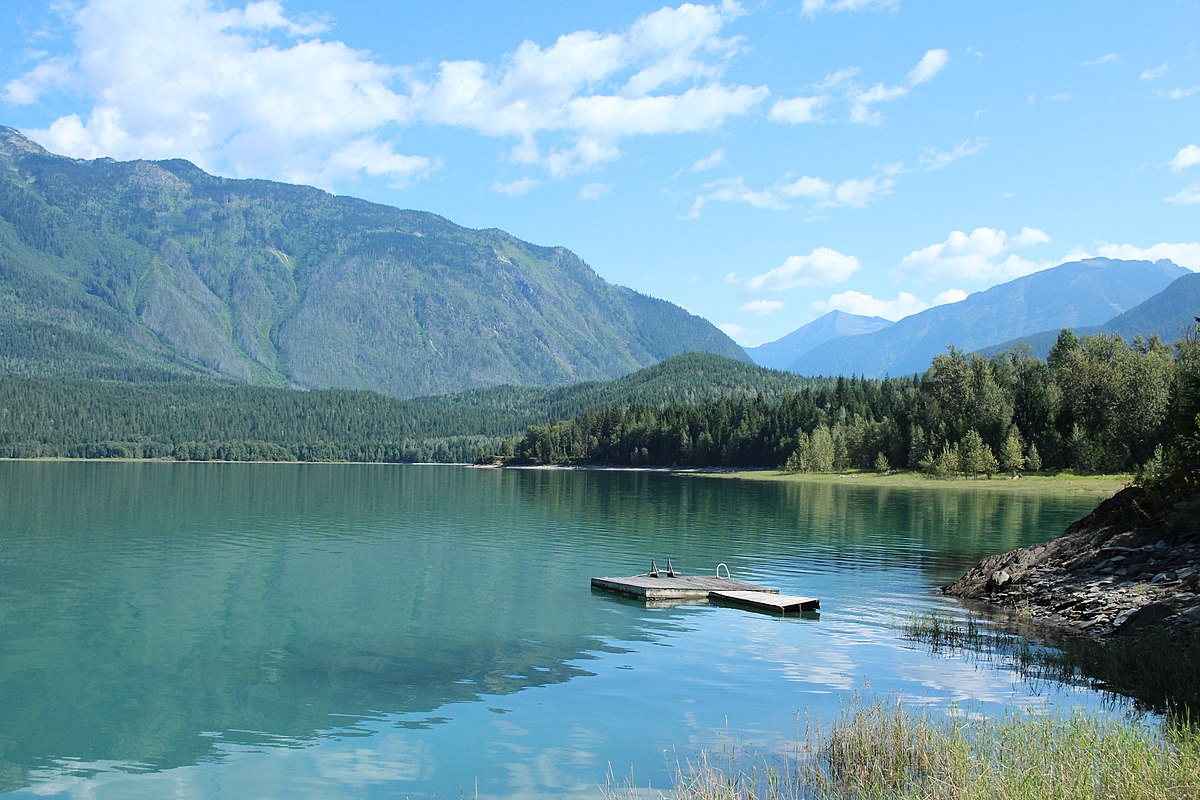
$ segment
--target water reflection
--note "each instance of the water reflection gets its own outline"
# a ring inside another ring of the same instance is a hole
[[[753,483],[634,473],[508,471],[394,466],[2,463],[0,497],[9,511],[0,531],[0,787],[74,790],[163,793],[163,780],[218,781],[232,794],[279,794],[282,780],[289,795],[361,796],[360,788],[400,782],[411,795],[485,779],[492,793],[569,791],[602,780],[608,761],[620,765],[713,738],[730,716],[751,735],[778,736],[793,709],[860,684],[922,686],[932,698],[1013,694],[1010,679],[967,674],[911,651],[894,633],[894,616],[942,602],[928,593],[980,555],[1052,535],[1085,510],[1086,501],[1015,499],[984,493],[877,491],[855,486]],[[591,594],[592,574],[633,573],[668,555],[685,572],[709,571],[722,560],[740,577],[823,598],[820,622],[773,618],[716,608],[655,609]]]

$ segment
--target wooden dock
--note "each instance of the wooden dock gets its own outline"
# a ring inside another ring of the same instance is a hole
[[[704,576],[687,576],[660,572],[626,577],[593,577],[590,582],[593,588],[625,595],[657,603],[663,601],[685,601],[721,603],[751,609],[785,614],[820,609],[819,599],[781,595],[777,590],[724,577]]]

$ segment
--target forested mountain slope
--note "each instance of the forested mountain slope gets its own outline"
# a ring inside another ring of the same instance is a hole
[[[615,380],[553,388],[504,386],[433,397],[397,399],[369,391],[337,390],[304,391],[185,376],[165,384],[0,375],[0,457],[111,457],[246,460],[461,461],[476,459],[481,450],[496,452],[532,424],[594,411],[638,404],[645,407],[699,403],[721,399],[775,400],[794,392],[830,383],[757,367],[710,354],[684,354]]]
[[[1040,331],[1100,324],[1149,298],[1189,271],[1168,261],[1124,261],[1096,258],[1059,265],[968,296],[960,302],[938,306],[905,318],[880,331],[833,340],[809,352],[788,369],[810,375],[858,375],[872,377],[913,374],[926,370],[932,358],[953,345],[968,352]]]
[[[748,361],[744,351],[711,324],[674,305],[607,283],[568,249],[533,246],[499,230],[469,230],[428,212],[398,210],[301,186],[213,177],[184,160],[149,162],[84,161],[52,155],[11,128],[0,128],[0,363],[0,371],[19,374],[149,381],[196,373],[273,386],[370,389],[405,398],[499,384],[554,385],[617,377],[679,353],[701,350]]]

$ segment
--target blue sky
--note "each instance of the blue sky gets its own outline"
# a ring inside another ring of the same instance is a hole
[[[1007,2],[848,0],[674,4],[627,2],[390,3],[323,0],[81,0],[62,2],[7,1],[0,31],[0,123],[17,127],[52,151],[81,158],[186,158],[217,174],[305,183],[395,206],[432,211],[471,228],[499,227],[534,243],[570,247],[607,280],[680,304],[750,346],[776,339],[833,308],[895,318],[1082,255],[1171,259],[1200,271],[1200,4],[1195,0]]]

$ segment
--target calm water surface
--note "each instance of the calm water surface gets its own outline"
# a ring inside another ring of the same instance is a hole
[[[899,637],[896,622],[920,611],[964,612],[933,592],[984,555],[1053,536],[1094,506],[1094,499],[1013,497],[972,491],[929,491],[735,481],[641,473],[482,470],[457,467],[6,462],[0,470],[0,790],[17,796],[110,798],[277,797],[596,797],[608,771],[663,787],[676,763],[701,748],[777,749],[794,740],[804,710],[831,717],[851,692],[901,693],[910,701],[983,710],[1099,704],[1086,690],[1030,685],[1006,669],[931,654]],[[820,617],[786,619],[710,606],[653,608],[590,591],[590,576],[636,574],[668,556],[685,572],[710,572],[722,560],[738,578],[822,599]]]

